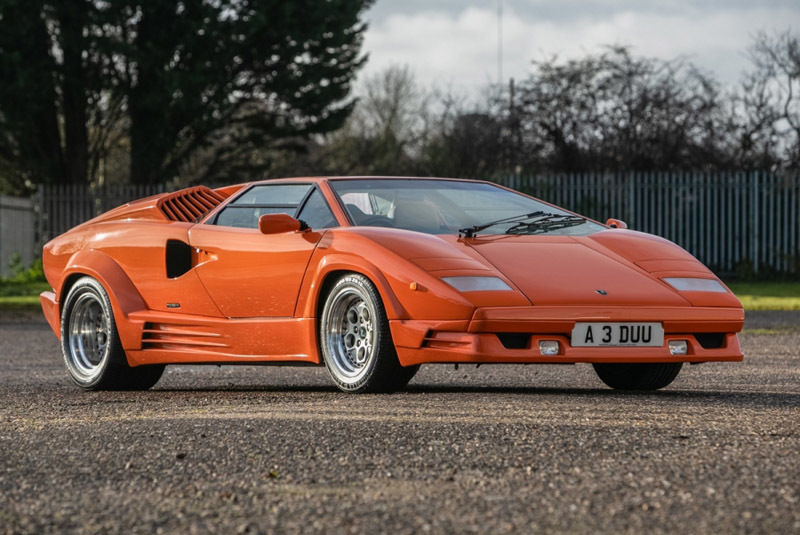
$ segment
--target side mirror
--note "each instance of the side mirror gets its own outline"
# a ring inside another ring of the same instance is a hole
[[[258,227],[261,233],[267,235],[293,232],[307,229],[308,227],[305,223],[284,213],[278,213],[274,214],[265,214],[260,216],[258,222]]]
[[[607,220],[606,225],[612,228],[623,229],[627,229],[628,227],[626,223],[624,221],[616,219],[611,218]]]

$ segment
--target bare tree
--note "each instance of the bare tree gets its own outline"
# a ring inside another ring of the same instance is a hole
[[[704,168],[725,166],[725,156],[715,141],[725,123],[721,94],[714,80],[684,60],[665,61],[652,58],[635,57],[627,47],[612,47],[603,53],[563,62],[556,58],[535,62],[535,73],[520,85],[518,106],[511,108],[509,120],[518,122],[525,158],[521,166],[532,171],[542,169],[565,171],[665,170],[679,168]]]
[[[750,56],[755,69],[745,80],[742,100],[744,107],[744,112],[748,119],[744,133],[748,141],[764,152],[771,150],[776,151],[781,167],[788,169],[800,169],[800,37],[788,31],[771,36],[764,32],[757,34],[750,50]]]
[[[383,174],[398,175],[418,173],[420,157],[426,145],[431,125],[431,93],[419,86],[408,66],[391,66],[385,70],[365,79],[357,91],[358,103],[342,129],[317,140],[318,146],[308,146],[308,165],[315,168],[316,173],[325,172],[333,174]],[[298,161],[290,162],[289,167],[297,169]]]

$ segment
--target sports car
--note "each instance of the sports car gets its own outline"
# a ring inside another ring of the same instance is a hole
[[[743,357],[737,336],[745,316],[738,298],[708,269],[680,246],[659,237],[627,229],[622,221],[610,219],[605,225],[535,198],[489,182],[455,179],[379,177],[319,177],[261,181],[215,189],[197,186],[128,203],[80,225],[47,243],[43,251],[44,270],[52,290],[40,294],[44,315],[60,340],[68,376],[82,389],[147,389],[160,379],[166,364],[272,364],[326,366],[334,383],[345,392],[386,392],[403,388],[424,363],[474,363],[591,363],[600,379],[614,389],[651,390],[669,386],[686,362],[740,361]]]

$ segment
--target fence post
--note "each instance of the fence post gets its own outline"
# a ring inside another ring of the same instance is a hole
[[[759,173],[756,171],[750,173],[751,179],[751,201],[752,205],[750,226],[751,248],[752,260],[754,268],[754,273],[757,274],[759,270],[759,261],[758,257],[759,245],[759,239],[757,226],[759,218]]]
[[[627,223],[633,228],[633,220],[635,212],[636,202],[635,204],[634,187],[633,183],[634,181],[634,171],[628,171],[626,178],[627,206],[626,215]]]

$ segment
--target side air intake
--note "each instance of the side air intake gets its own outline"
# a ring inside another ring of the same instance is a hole
[[[197,186],[178,191],[164,197],[158,201],[158,207],[161,211],[169,220],[179,222],[196,222],[221,203],[226,197],[205,186]]]

